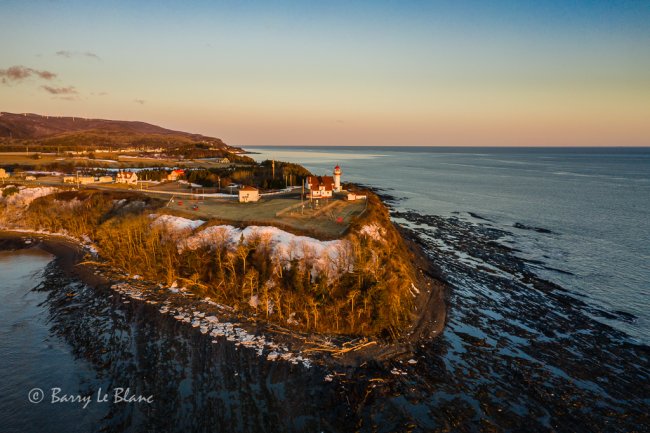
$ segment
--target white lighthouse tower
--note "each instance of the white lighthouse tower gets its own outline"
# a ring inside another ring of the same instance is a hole
[[[333,175],[334,179],[334,191],[336,192],[340,192],[341,190],[341,175],[342,173],[340,168],[337,164],[334,169]]]

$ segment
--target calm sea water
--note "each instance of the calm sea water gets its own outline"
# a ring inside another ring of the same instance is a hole
[[[429,148],[397,147],[365,148],[322,147],[314,148],[264,147],[246,149],[260,154],[251,156],[258,160],[275,159],[301,163],[316,174],[330,174],[335,164],[342,166],[343,181],[357,182],[385,189],[400,200],[395,207],[400,210],[414,210],[419,213],[446,216],[455,215],[476,221],[468,212],[487,218],[491,225],[511,231],[517,246],[527,258],[540,260],[548,267],[571,273],[555,272],[540,268],[539,274],[604,309],[627,312],[639,317],[633,322],[607,321],[646,345],[650,339],[650,149],[597,148],[587,149]],[[551,230],[547,233],[513,228],[515,223]]]
[[[23,432],[50,431],[75,432],[92,430],[93,426],[102,415],[101,407],[91,406],[83,410],[72,404],[51,404],[47,402],[29,402],[28,393],[35,388],[47,391],[57,387],[78,393],[85,383],[96,377],[92,366],[74,356],[69,345],[53,333],[50,324],[50,317],[42,304],[47,300],[48,294],[30,290],[41,282],[44,268],[54,257],[39,250],[26,250],[17,253],[0,251],[0,276],[2,280],[0,294],[0,416],[1,422],[0,431],[15,433]],[[75,406],[74,414],[69,413],[70,406]],[[40,397],[35,393],[35,401]]]

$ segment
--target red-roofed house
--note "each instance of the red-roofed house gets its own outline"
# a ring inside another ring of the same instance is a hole
[[[173,170],[170,174],[167,175],[167,180],[174,181],[175,181],[180,177],[184,175],[184,170],[180,169],[175,169],[177,170]]]
[[[320,177],[314,176],[307,177],[308,198],[312,199],[327,198],[331,198],[334,188],[334,178],[331,176],[322,176]]]

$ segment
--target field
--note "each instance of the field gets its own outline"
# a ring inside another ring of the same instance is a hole
[[[340,198],[335,198],[328,204],[315,208],[309,207],[309,203],[305,201],[305,209],[301,209],[300,195],[295,193],[289,195],[265,197],[256,203],[239,203],[236,199],[210,198],[196,200],[189,197],[175,197],[173,202],[169,202],[167,208],[171,213],[187,217],[196,217],[208,219],[214,218],[227,223],[251,225],[272,225],[287,229],[302,234],[314,236],[323,239],[332,239],[339,238],[347,228],[353,217],[362,213],[365,208],[365,202],[348,202]]]

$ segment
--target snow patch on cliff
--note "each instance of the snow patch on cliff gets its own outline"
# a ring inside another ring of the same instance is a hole
[[[156,215],[154,214],[149,216],[156,219],[152,222],[152,226],[160,225],[164,227],[170,231],[176,231],[193,230],[205,223],[205,221],[201,220],[193,220],[181,217],[169,215]]]
[[[364,226],[360,229],[360,233],[369,237],[377,241],[382,241],[386,233],[384,228],[380,227],[377,223],[372,223]]]
[[[36,199],[59,191],[57,188],[49,187],[39,187],[31,188],[20,186],[18,192],[9,196],[4,198],[4,200],[7,205],[18,206],[27,206]]]
[[[232,250],[239,244],[243,237],[244,245],[258,244],[257,248],[267,248],[274,258],[284,265],[294,260],[299,260],[313,263],[315,270],[328,273],[335,270],[348,271],[352,269],[351,259],[352,257],[349,242],[345,240],[322,241],[311,237],[295,235],[272,226],[251,226],[241,229],[228,225],[218,225],[209,227],[179,242],[179,250],[187,249],[192,250],[202,247],[219,247],[224,246]]]

